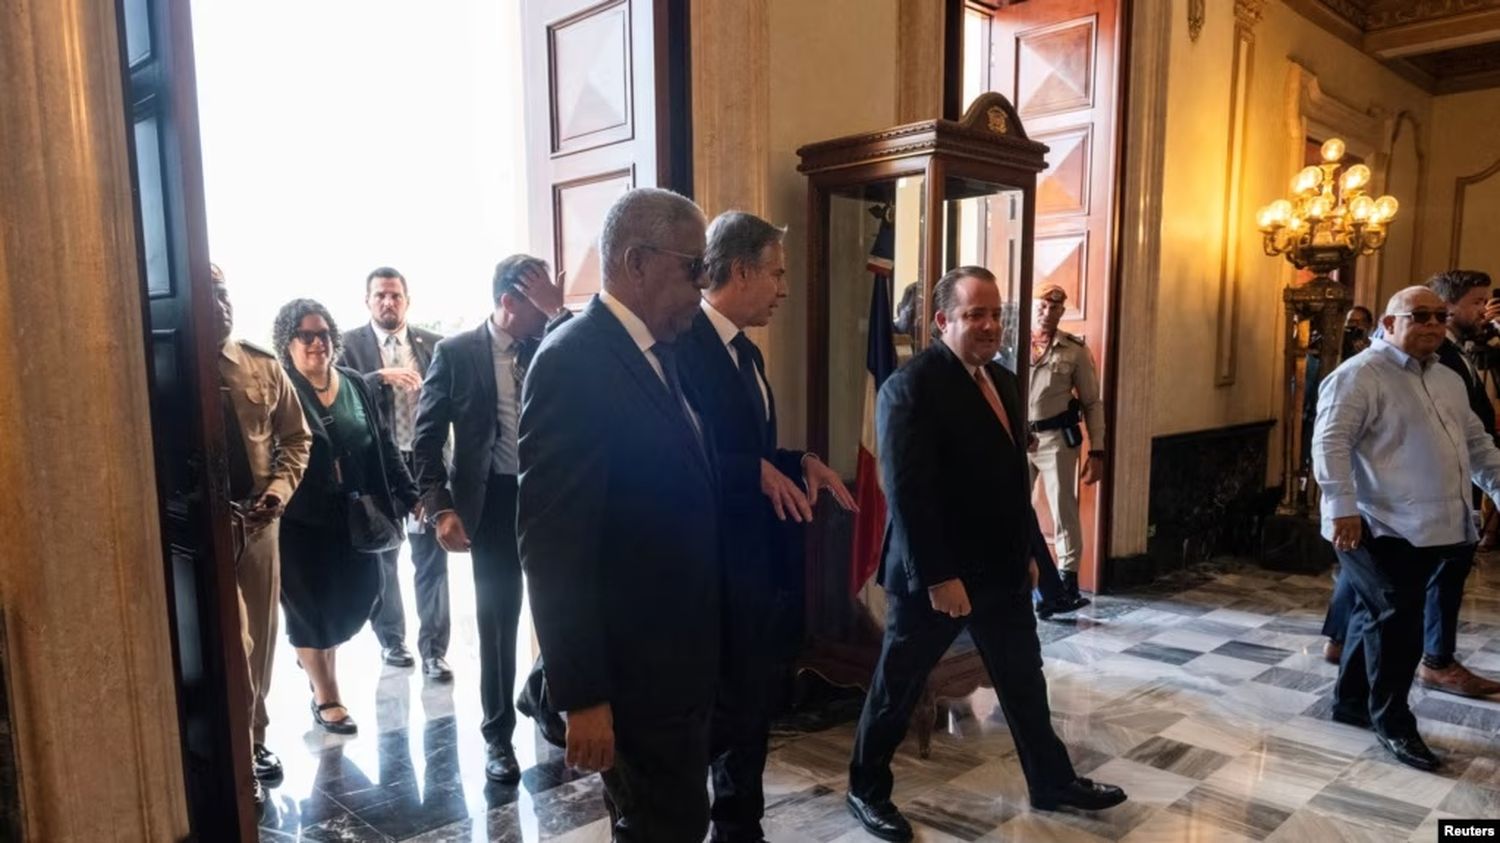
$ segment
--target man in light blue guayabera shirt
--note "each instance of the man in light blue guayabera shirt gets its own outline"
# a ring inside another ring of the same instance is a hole
[[[1443,299],[1425,287],[1408,287],[1391,298],[1381,322],[1385,334],[1329,375],[1321,388],[1313,446],[1314,475],[1323,493],[1323,533],[1334,547],[1357,596],[1335,689],[1333,719],[1374,728],[1382,746],[1401,762],[1428,771],[1441,763],[1420,738],[1407,698],[1422,652],[1422,624],[1426,583],[1448,557],[1472,553],[1478,535],[1470,514],[1470,480],[1492,497],[1500,495],[1500,451],[1470,408],[1462,378],[1438,361],[1437,352],[1445,337],[1448,309]]]

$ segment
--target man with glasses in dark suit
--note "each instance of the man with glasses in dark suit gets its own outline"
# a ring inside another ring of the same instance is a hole
[[[578,315],[547,335],[526,378],[521,419],[518,533],[551,705],[566,715],[566,763],[602,773],[614,840],[624,843],[701,843],[707,832],[708,727],[720,652],[720,596],[718,486],[711,442],[681,371],[679,339],[699,312],[705,244],[705,218],[690,200],[669,191],[645,187],[628,192],[608,210],[599,241],[602,289]]]

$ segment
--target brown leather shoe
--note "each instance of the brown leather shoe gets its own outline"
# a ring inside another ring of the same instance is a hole
[[[1500,683],[1474,674],[1456,661],[1439,671],[1422,664],[1418,671],[1418,680],[1421,685],[1431,689],[1464,697],[1477,698],[1500,694]]]
[[[1343,643],[1330,639],[1323,645],[1323,656],[1325,661],[1336,665],[1340,663],[1343,650]]]

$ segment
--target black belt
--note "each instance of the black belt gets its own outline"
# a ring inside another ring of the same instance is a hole
[[[1078,425],[1081,421],[1081,414],[1075,410],[1070,409],[1051,417],[1031,422],[1028,428],[1033,432],[1042,432],[1061,429]]]

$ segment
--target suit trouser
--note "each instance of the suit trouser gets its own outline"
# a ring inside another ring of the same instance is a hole
[[[414,569],[414,590],[419,621],[418,654],[424,659],[444,656],[449,644],[451,625],[448,579],[448,555],[439,543],[432,529],[421,532],[408,533]],[[398,563],[400,547],[381,554],[382,583],[380,593],[370,616],[371,624],[382,646],[387,648],[404,642],[406,634],[406,620],[399,582]],[[409,451],[402,454],[411,470],[412,465]]]
[[[252,743],[263,743],[269,720],[265,702],[272,673],[279,618],[280,572],[278,543],[279,519],[259,530],[246,536],[244,548],[237,562],[236,575],[242,610],[242,636],[244,640],[250,679],[250,695],[246,702],[251,715]]]
[[[1473,553],[1470,545],[1416,548],[1401,538],[1369,537],[1355,550],[1337,552],[1342,566],[1341,575],[1347,577],[1356,597],[1334,694],[1334,709],[1353,715],[1367,714],[1378,734],[1388,737],[1403,737],[1416,732],[1416,720],[1409,708],[1408,695],[1422,652],[1423,610],[1427,586],[1437,568],[1450,556]]]
[[[1039,443],[1037,450],[1029,455],[1033,485],[1039,475],[1043,484],[1045,497],[1054,523],[1054,543],[1057,553],[1057,567],[1064,572],[1077,572],[1081,558],[1083,536],[1077,488],[1078,478],[1079,448],[1066,446],[1061,431],[1043,431],[1038,433]]]
[[[707,706],[673,713],[663,710],[673,702],[665,699],[646,712],[621,709],[614,712],[615,755],[613,767],[601,775],[613,828],[612,840],[618,843],[702,843],[708,828],[709,808],[704,778],[709,759],[709,716]]]
[[[716,697],[711,716],[710,756],[714,799],[711,809],[715,841],[762,841],[760,822],[764,812],[763,776],[768,747],[770,693],[775,682],[774,666],[777,661],[774,632],[780,626],[779,602],[770,583],[764,579],[764,560],[747,571],[737,572],[732,563],[726,568],[726,588],[722,603],[723,645]]]
[[[1073,781],[1076,777],[1065,747],[1052,728],[1035,617],[1026,591],[1008,592],[967,583],[972,610],[969,617],[954,619],[933,610],[926,593],[907,595],[888,590],[887,624],[882,650],[857,728],[850,770],[850,791],[863,800],[875,803],[889,801],[893,786],[890,764],[907,731],[914,710],[932,670],[963,629],[967,628],[982,658],[997,693],[1033,800]]]
[[[1058,570],[1044,536],[1041,532],[1039,525],[1034,525],[1032,539],[1032,558],[1037,562],[1038,576],[1035,590],[1044,601],[1058,601],[1064,597],[1064,588]]]
[[[516,725],[514,698],[518,625],[523,593],[522,573],[519,561],[516,528],[517,483],[516,476],[495,474],[487,482],[483,511],[477,532],[470,536],[475,590],[480,662],[480,687],[483,716],[481,731],[487,744],[509,745]]]
[[[1473,567],[1474,545],[1468,545],[1468,552],[1455,552],[1442,558],[1426,584],[1423,614],[1423,653],[1442,660],[1452,659],[1455,653],[1460,611],[1466,579]],[[1356,599],[1353,583],[1341,570],[1335,581],[1335,587],[1325,619],[1323,634],[1334,641],[1345,642]]]

